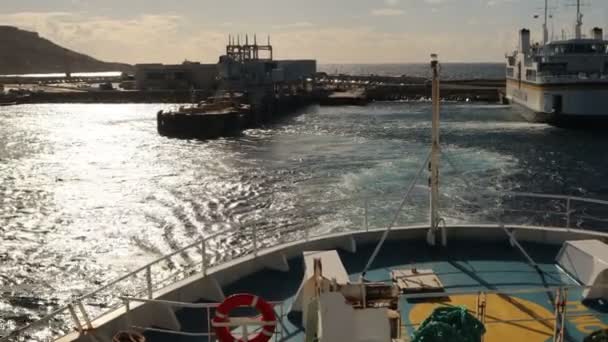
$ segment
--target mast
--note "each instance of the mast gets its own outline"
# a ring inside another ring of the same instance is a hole
[[[440,157],[439,134],[439,126],[440,112],[439,98],[440,94],[439,85],[439,66],[438,57],[435,53],[431,55],[432,83],[432,142],[430,166],[431,175],[430,182],[431,189],[430,204],[430,219],[431,231],[437,232],[440,218],[438,213],[439,201],[439,163]]]
[[[548,41],[548,28],[547,24],[548,20],[548,0],[545,0],[544,14],[543,33],[543,45],[546,45]]]
[[[582,20],[583,16],[581,12],[581,7],[580,0],[577,0],[577,6],[576,4],[577,10],[577,15],[575,29],[575,38],[577,39],[581,39],[582,37],[582,28],[583,22]]]

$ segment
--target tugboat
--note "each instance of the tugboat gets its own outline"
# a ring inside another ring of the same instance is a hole
[[[466,223],[448,224],[441,214],[439,183],[440,139],[439,65],[435,55],[431,63],[433,94],[432,139],[431,151],[405,192],[387,226],[369,227],[367,198],[360,227],[328,231],[323,225],[325,216],[317,214],[319,226],[308,225],[301,231],[289,231],[273,226],[270,217],[210,235],[121,277],[53,312],[47,316],[2,338],[1,342],[23,339],[32,340],[46,335],[63,342],[126,341],[150,342],[179,341],[261,342],[274,341],[366,342],[425,341],[457,342],[469,341],[584,342],[588,336],[602,334],[608,327],[605,304],[608,297],[608,234],[602,229],[583,229],[576,213],[590,214],[584,207],[591,204],[606,214],[608,202],[574,197],[520,193],[503,194],[502,200],[517,198],[524,203],[534,200],[551,201],[553,209],[560,208],[561,221],[547,221],[545,225],[520,223],[539,214],[538,208],[530,205],[516,212],[515,224],[498,220],[493,224]],[[419,178],[429,168],[430,224],[412,226],[395,225]],[[157,273],[169,263],[179,266],[173,275],[165,279]],[[488,201],[487,194],[479,193],[479,202]],[[240,253],[216,253],[229,250]],[[326,213],[330,206],[322,205]]]
[[[521,29],[518,49],[507,56],[506,79],[507,77],[506,97],[510,102],[524,108],[522,114],[528,121],[551,123],[566,126],[593,123],[608,123],[608,42],[604,38],[603,29],[596,27],[591,30],[590,36],[584,37],[582,33],[583,19],[580,0],[577,0],[577,8],[575,34],[572,39],[549,40],[547,25],[548,11],[546,0],[543,29],[543,39],[541,43],[531,44],[529,29]]]

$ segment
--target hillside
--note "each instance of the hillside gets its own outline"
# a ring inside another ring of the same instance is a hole
[[[38,33],[21,30],[15,27],[7,26],[0,26],[0,74],[48,73],[65,72],[67,67],[70,72],[122,71],[132,71],[132,65],[118,63],[111,63],[100,61],[89,56],[66,49],[50,41],[39,36]]]

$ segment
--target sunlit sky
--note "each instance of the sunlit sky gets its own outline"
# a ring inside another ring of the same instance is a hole
[[[0,6],[0,23],[37,31],[43,36],[67,47],[103,60],[136,63],[152,62],[175,63],[186,59],[207,62],[216,62],[225,45],[228,34],[258,33],[258,39],[269,34],[278,58],[315,58],[321,63],[397,63],[426,61],[431,52],[438,52],[443,61],[460,62],[485,62],[502,61],[505,52],[513,49],[517,42],[517,30],[522,27],[529,27],[537,38],[540,34],[541,21],[532,17],[542,12],[544,0],[220,0],[3,0]],[[550,0],[554,15],[552,26],[556,36],[561,36],[563,28],[571,35],[576,9],[565,5],[577,2],[573,0]],[[585,33],[593,26],[608,27],[608,0],[584,0]]]

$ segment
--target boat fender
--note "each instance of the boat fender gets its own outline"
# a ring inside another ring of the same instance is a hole
[[[245,340],[241,338],[235,338],[231,333],[230,326],[223,324],[221,326],[217,323],[230,323],[229,315],[232,310],[239,307],[250,307],[254,308],[261,313],[261,320],[264,324],[262,329],[255,337],[246,340],[249,342],[268,342],[275,332],[276,320],[276,315],[273,306],[262,298],[251,294],[241,293],[243,294],[235,294],[226,298],[216,309],[215,316],[212,322],[217,337],[220,342],[244,342]]]

